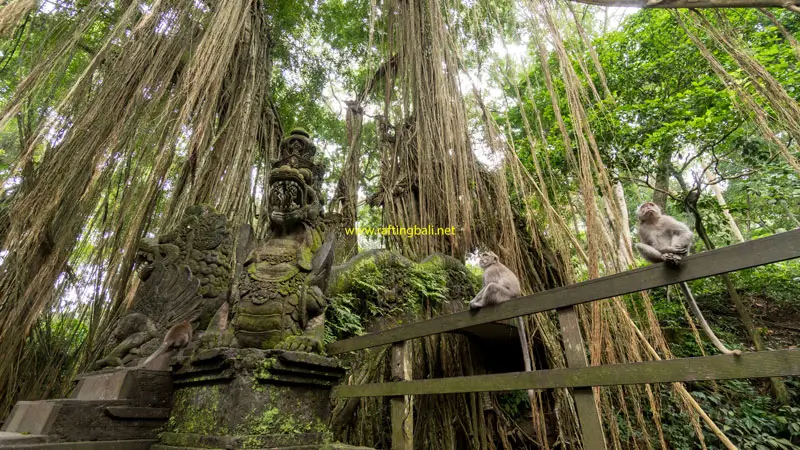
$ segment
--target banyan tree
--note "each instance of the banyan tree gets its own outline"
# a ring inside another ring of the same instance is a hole
[[[111,333],[132,306],[143,281],[135,274],[148,240],[194,223],[186,215],[199,205],[212,208],[233,231],[248,224],[255,240],[272,236],[269,206],[292,201],[294,193],[273,197],[270,182],[276,160],[300,173],[280,143],[294,135],[317,141],[318,153],[310,152],[307,181],[315,179],[313,203],[328,213],[312,234],[314,251],[333,244],[332,301],[326,339],[393,324],[447,313],[474,292],[475,277],[462,265],[478,251],[493,250],[519,277],[527,294],[635,268],[631,228],[614,139],[605,139],[598,123],[611,118],[616,99],[584,16],[602,10],[574,3],[545,0],[410,0],[301,2],[236,0],[72,1],[42,2],[11,0],[0,9],[2,43],[0,141],[0,355],[0,412],[4,417],[16,401],[66,395],[73,377],[101,359]],[[782,84],[747,47],[720,8],[734,7],[798,9],[798,4],[768,0],[675,1],[654,2],[580,2],[601,6],[665,7],[732,101],[738,120],[746,122],[787,172],[799,173],[800,109],[794,88]],[[464,394],[417,399],[419,448],[581,448],[575,402],[566,388],[547,392],[530,392],[523,404],[534,426],[533,436],[521,431],[501,406],[508,396]],[[735,444],[681,383],[595,388],[595,397],[610,448],[670,448],[664,410],[688,422],[704,449],[707,433],[728,449]],[[577,307],[590,365],[669,359],[673,356],[649,295],[645,292]],[[413,351],[415,377],[471,375],[485,370],[461,335],[419,339]],[[541,313],[521,319],[527,369],[567,367],[556,313]],[[383,399],[337,403],[332,428],[351,444],[386,445],[386,424],[374,418],[388,407]],[[346,231],[359,225],[454,228],[456,233],[413,237],[387,235],[372,243],[386,252],[364,252],[364,240]],[[390,355],[384,350],[364,355],[352,377],[360,383],[386,380]],[[796,23],[783,26],[771,9],[759,11],[782,32],[780,41],[797,52]],[[670,153],[664,153],[656,194],[668,195]],[[223,274],[230,297],[239,295],[239,274],[230,269]],[[511,42],[524,42],[525,63],[512,58]],[[420,299],[404,310],[391,302],[403,295]],[[772,388],[778,400],[786,401],[786,387],[776,378]],[[230,249],[227,269],[244,262]],[[233,233],[230,248],[240,245],[244,235]],[[375,292],[374,306],[363,303],[368,292]],[[489,405],[499,414],[485,414],[480,405]],[[335,230],[335,245],[322,230]]]

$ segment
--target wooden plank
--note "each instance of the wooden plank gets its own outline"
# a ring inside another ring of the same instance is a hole
[[[688,8],[692,9],[707,8],[765,8],[769,7],[784,8],[788,5],[795,5],[800,6],[794,1],[790,1],[788,4],[780,0],[678,0],[653,4],[649,4],[643,0],[571,0],[580,3],[605,7],[625,7],[648,8],[684,9]]]
[[[662,263],[539,293],[475,311],[465,311],[357,337],[341,340],[328,345],[327,354],[333,355],[451,331],[472,326],[584,303],[658,287],[800,257],[800,228],[776,235],[689,256],[680,268],[671,268]]]
[[[570,368],[541,371],[410,381],[390,383],[379,383],[349,386],[345,385],[334,387],[332,395],[336,397],[358,397],[463,393],[472,392],[564,388],[676,382],[683,382],[747,378],[764,378],[776,376],[800,376],[800,349],[783,350],[745,353],[740,356],[721,355],[635,363],[594,366],[574,369]]]
[[[404,396],[395,396],[390,399],[392,431],[392,450],[413,450],[413,411],[412,396],[408,395]],[[406,381],[412,379],[411,352],[411,342],[402,342],[393,344],[391,358],[391,363],[392,379],[398,381]]]
[[[576,405],[584,449],[597,450],[606,450],[606,446],[602,424],[595,400],[593,391],[591,387],[575,387],[573,391],[573,398]],[[558,309],[559,321],[568,368],[584,368],[588,366],[584,345],[584,341],[581,334],[577,312],[574,306]]]

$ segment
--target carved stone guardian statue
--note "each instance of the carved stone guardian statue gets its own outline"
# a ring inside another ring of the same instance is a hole
[[[323,294],[333,260],[334,233],[326,231],[322,218],[321,185],[324,169],[313,161],[317,149],[305,131],[295,129],[279,146],[280,155],[269,175],[269,233],[264,241],[258,243],[245,259],[239,287],[240,298],[234,310],[233,326],[239,347],[267,349],[275,348],[318,353],[322,352],[323,321],[326,302]]]
[[[181,222],[177,227],[158,237],[145,239],[139,244],[138,256],[142,263],[139,272],[140,282],[130,311],[119,320],[109,339],[109,350],[102,359],[95,363],[95,368],[127,366],[134,366],[154,352],[170,327],[184,320],[192,322],[195,328],[202,330],[208,326],[214,314],[227,299],[232,271],[231,262],[233,240],[226,217],[207,205],[197,205],[187,209]],[[165,358],[161,366],[166,369],[170,354]]]

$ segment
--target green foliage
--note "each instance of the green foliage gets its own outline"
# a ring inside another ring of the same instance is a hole
[[[792,260],[759,267],[730,274],[737,290],[756,316],[758,323],[768,323],[759,330],[764,335],[770,334],[770,321],[783,323],[794,321],[800,314],[800,305],[797,301],[800,296],[800,261]],[[733,348],[743,348],[739,341],[746,345],[751,345],[728,295],[725,285],[718,276],[694,281],[689,283],[701,309],[717,335]],[[666,289],[653,290],[652,302],[661,327],[667,338],[674,354],[679,357],[700,356],[700,351],[685,316],[684,309],[685,301],[676,287],[671,293],[669,302],[665,297]],[[701,338],[707,353],[716,353],[712,346],[705,338]]]
[[[326,345],[340,339],[363,334],[364,330],[361,317],[354,313],[355,305],[354,306],[355,298],[352,294],[347,293],[337,295],[332,298],[326,312],[326,318],[324,342]]]
[[[430,306],[435,308],[441,305],[441,303],[447,299],[448,290],[447,285],[447,272],[445,268],[434,259],[428,262],[410,266],[410,274],[409,283],[413,297],[428,302]],[[422,301],[415,304],[421,305]]]
[[[791,260],[745,270],[730,274],[736,287],[744,297],[755,298],[768,304],[774,310],[773,315],[790,317],[796,314],[800,314],[800,305],[797,301],[800,295],[800,260]],[[691,283],[692,289],[696,296],[705,304],[709,305],[714,309],[725,309],[714,306],[718,304],[727,305],[729,302],[724,285],[718,277],[699,280]]]
[[[737,281],[737,285],[748,292],[755,293],[773,305],[785,315],[800,314],[800,274],[800,261],[794,260],[759,267],[745,271],[737,272],[734,279]]]
[[[380,252],[345,264],[343,271],[335,276],[330,288],[331,302],[326,314],[326,343],[363,333],[365,323],[376,317],[395,317],[401,320],[409,314],[419,317],[424,311],[440,309],[446,301],[464,302],[472,297],[476,291],[476,276],[462,265],[446,257],[435,256],[417,264],[392,252]]]
[[[505,414],[514,419],[520,419],[526,414],[530,415],[530,401],[526,391],[511,391],[496,394],[497,402]]]
[[[701,406],[736,445],[742,449],[765,450],[784,450],[797,448],[800,443],[800,408],[793,406],[779,406],[768,396],[746,381],[731,380],[717,383],[718,389],[707,383],[700,384],[691,393]],[[673,448],[684,450],[700,448],[688,419],[684,414],[677,412],[671,401],[662,401],[662,416],[665,435]],[[709,449],[719,449],[724,448],[712,433],[704,429],[706,441]],[[798,398],[798,384],[796,380],[789,380],[787,384],[795,400]],[[662,396],[669,395],[662,392]]]

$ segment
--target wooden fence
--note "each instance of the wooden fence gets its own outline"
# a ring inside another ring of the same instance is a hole
[[[800,229],[689,256],[679,268],[666,267],[663,263],[538,293],[476,311],[464,311],[332,343],[327,348],[328,354],[333,355],[392,343],[392,370],[394,379],[403,381],[357,385],[342,385],[334,388],[332,396],[339,397],[391,396],[393,450],[413,450],[413,440],[411,433],[411,396],[416,395],[536,389],[572,388],[585,449],[606,449],[601,422],[592,391],[593,386],[661,383],[800,375],[800,349],[751,352],[736,356],[723,355],[623,364],[588,366],[583,340],[574,306],[580,304],[696,279],[703,278],[800,257]],[[568,368],[527,372],[420,380],[410,380],[410,346],[404,343],[408,340],[545,311],[557,309]]]

